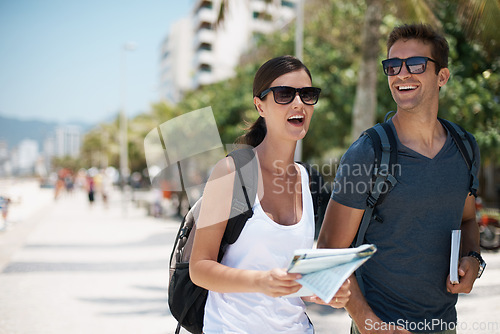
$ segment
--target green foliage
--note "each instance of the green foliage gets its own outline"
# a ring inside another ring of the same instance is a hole
[[[237,69],[236,77],[210,85],[204,86],[194,91],[188,93],[178,107],[184,113],[211,106],[217,124],[221,139],[224,144],[229,144],[234,142],[236,138],[244,133],[245,124],[244,120],[251,122],[257,119],[258,115],[253,106],[253,98],[252,91],[253,77],[257,69],[256,64],[248,64]]]
[[[303,156],[305,160],[322,155],[333,147],[350,145],[349,141],[351,129],[351,116],[357,80],[357,70],[359,66],[359,47],[362,40],[357,27],[363,26],[364,1],[341,2],[337,1],[312,1],[309,8],[306,8],[307,18],[304,33],[304,62],[309,68],[313,76],[314,85],[322,88],[321,97],[314,114],[310,129],[303,143]]]
[[[445,30],[450,46],[450,65],[451,76],[449,81],[443,89],[440,101],[440,112],[442,117],[449,119],[463,126],[475,136],[480,148],[482,162],[500,163],[500,153],[498,149],[500,142],[500,55],[493,56],[489,49],[500,43],[500,37],[486,44],[484,39],[471,40],[466,36],[467,32],[454,20],[457,9],[456,4],[441,8],[439,13],[443,21]]]
[[[483,162],[500,162],[500,153],[498,149],[500,142],[500,75],[489,70],[486,70],[482,73],[466,78],[456,77],[455,80],[449,82],[442,98],[441,103],[443,112],[442,116],[456,122],[472,132],[478,142],[481,152]]]
[[[104,167],[108,163],[114,166],[118,166],[118,155],[119,149],[117,144],[118,142],[118,128],[117,123],[107,124],[103,123],[89,132],[85,135],[81,149],[81,159],[83,168],[98,167]]]
[[[322,88],[320,101],[316,107],[309,132],[303,142],[303,160],[335,157],[350,145],[352,111],[360,63],[361,33],[367,4],[364,0],[307,0],[305,5],[304,48],[304,62],[309,68],[313,76],[313,85]],[[380,55],[374,55],[380,61],[385,58],[385,39],[394,26],[403,23],[418,21],[431,11],[437,18],[450,43],[450,61],[451,79],[441,92],[440,115],[458,123],[474,134],[480,145],[483,160],[500,161],[500,155],[497,148],[500,142],[500,73],[500,54],[491,51],[500,44],[497,28],[497,34],[487,34],[491,40],[471,38],[472,34],[456,16],[460,5],[468,1],[429,1],[387,2],[381,27],[382,40],[372,42],[380,43],[383,51]],[[223,143],[232,143],[243,133],[247,122],[254,122],[259,117],[253,106],[252,86],[253,78],[259,66],[272,57],[294,53],[294,22],[276,33],[254,36],[255,47],[244,57],[233,78],[189,92],[176,107],[161,103],[152,105],[150,112],[139,116],[129,122],[129,151],[132,171],[142,171],[146,166],[144,156],[143,140],[148,132],[169,119],[194,110],[211,106],[222,138]],[[87,166],[99,164],[104,154],[110,164],[118,166],[118,120],[110,124],[104,124],[87,135],[84,146],[84,161]],[[380,69],[378,73],[377,106],[377,121],[381,121],[386,112],[396,108],[387,84],[387,79]],[[483,21],[478,29],[486,29]]]

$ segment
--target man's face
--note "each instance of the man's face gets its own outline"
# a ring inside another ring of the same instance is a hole
[[[437,64],[428,60],[425,72],[418,74],[411,74],[404,63],[399,74],[392,76],[388,76],[388,82],[393,98],[397,105],[399,110],[415,111],[423,109],[430,110],[437,109],[439,97],[439,88],[445,84],[449,77],[449,72],[447,68],[441,69],[437,75],[435,71]],[[432,58],[431,53],[431,45],[415,39],[408,40],[399,40],[389,50],[388,58],[397,58],[404,59],[419,56]]]

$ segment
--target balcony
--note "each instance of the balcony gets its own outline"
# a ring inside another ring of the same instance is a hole
[[[194,87],[197,87],[210,84],[215,82],[214,77],[211,72],[205,71],[201,71],[201,70],[197,72],[196,73],[193,79],[193,83]]]
[[[212,52],[207,50],[199,49],[196,53],[194,57],[194,68],[198,68],[203,64],[205,64],[210,65],[214,63],[214,56]]]
[[[193,23],[196,30],[198,30],[204,27],[207,27],[214,24],[216,22],[217,18],[216,11],[212,9],[206,8],[200,8],[200,10],[198,10],[194,16]]]
[[[213,4],[212,0],[199,0],[195,3],[194,7],[195,9],[195,13],[199,11],[199,10],[204,8],[211,9],[213,8]]]
[[[212,30],[205,29],[201,29],[196,32],[193,42],[194,47],[197,48],[201,45],[204,44],[213,44],[215,40],[215,32]]]
[[[263,20],[258,18],[254,18],[251,23],[251,28],[253,32],[256,32],[264,34],[268,34],[275,30],[275,26],[274,22],[270,21]]]

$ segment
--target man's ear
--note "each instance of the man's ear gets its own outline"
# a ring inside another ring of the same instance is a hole
[[[259,116],[264,117],[264,111],[262,107],[263,101],[258,97],[254,97],[254,105],[259,114]]]
[[[439,87],[443,87],[446,84],[450,77],[450,72],[448,68],[443,68],[439,71],[438,76],[438,83]]]

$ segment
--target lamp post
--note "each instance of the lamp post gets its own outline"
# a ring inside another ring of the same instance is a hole
[[[304,19],[304,0],[296,0],[296,20],[295,43],[295,55],[299,60],[303,61],[303,41]],[[296,147],[294,155],[294,160],[298,161],[302,161],[302,139],[297,141]]]
[[[124,44],[122,49],[121,56],[121,99],[120,122],[119,120],[120,128],[120,168],[121,184],[121,188],[123,199],[123,208],[125,213],[126,207],[125,188],[129,174],[128,161],[128,136],[127,132],[128,126],[128,122],[125,105],[126,107],[126,57],[127,51],[133,51],[137,48],[134,42],[129,42]]]

